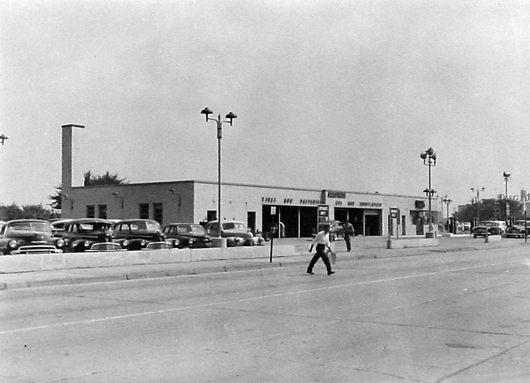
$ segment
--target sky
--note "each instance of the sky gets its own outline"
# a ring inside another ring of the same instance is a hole
[[[116,174],[132,183],[184,180],[217,181],[217,149],[216,126],[199,113],[206,106],[223,117],[231,111],[238,116],[233,125],[223,124],[222,155],[222,181],[288,187],[424,196],[430,178],[419,154],[432,146],[438,157],[432,170],[432,189],[452,200],[451,210],[477,196],[473,189],[485,187],[480,198],[495,198],[506,191],[503,172],[509,172],[508,195],[519,195],[522,188],[530,191],[529,155],[530,151],[530,1],[466,0],[192,0],[75,0],[0,0],[0,133],[10,137],[0,149],[0,204],[48,204],[61,180],[61,124],[82,124],[86,128],[74,130],[73,185],[82,185],[84,172]]]

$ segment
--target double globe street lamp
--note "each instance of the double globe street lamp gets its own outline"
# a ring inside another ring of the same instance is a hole
[[[431,168],[436,165],[436,160],[437,158],[433,148],[429,147],[430,148],[420,154],[420,158],[422,158],[424,165],[428,166],[429,170],[429,179],[428,177],[429,187],[424,189],[424,193],[428,196],[429,206],[429,218],[428,216],[429,224],[429,231],[426,235],[426,237],[434,237],[434,232],[432,214],[432,198],[436,192],[432,187],[432,173]]]
[[[213,111],[206,107],[200,112],[206,116],[206,122],[210,121],[214,121],[217,126],[218,152],[218,206],[217,217],[219,225],[219,231],[217,240],[215,241],[219,247],[226,247],[226,240],[223,241],[221,238],[222,226],[221,203],[221,150],[222,128],[222,123],[229,123],[232,127],[233,119],[238,117],[232,112],[230,112],[224,117],[228,120],[221,120],[221,114],[218,115],[217,119],[208,117],[213,113]]]

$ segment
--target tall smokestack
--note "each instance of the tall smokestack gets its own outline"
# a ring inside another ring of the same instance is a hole
[[[66,125],[62,125],[62,190],[64,195],[67,190],[69,191],[72,187],[72,164],[73,160],[72,153],[72,127],[80,128],[84,128],[86,126],[74,124],[68,124]]]

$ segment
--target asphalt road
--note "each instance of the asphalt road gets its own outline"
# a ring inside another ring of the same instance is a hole
[[[334,276],[327,276],[321,261],[315,268],[316,275],[305,274],[305,264],[295,263],[287,267],[189,275],[174,277],[0,290],[0,382],[69,382],[402,382],[528,382],[530,374],[530,252],[523,246],[482,251],[436,252],[421,256],[362,260],[339,259]]]

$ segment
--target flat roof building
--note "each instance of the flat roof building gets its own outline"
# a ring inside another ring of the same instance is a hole
[[[377,236],[392,235],[410,235],[425,234],[428,198],[422,197],[377,193],[363,193],[351,191],[280,187],[222,182],[222,220],[235,220],[243,222],[254,232],[270,232],[273,224],[283,226],[285,237],[310,237],[320,222],[327,220],[349,221],[353,224],[357,235]],[[175,222],[190,222],[199,223],[217,219],[218,182],[192,180],[134,183],[115,185],[72,186],[72,127],[83,127],[76,125],[63,125],[62,176],[62,218],[95,217],[109,219],[143,218],[156,220],[163,225]],[[438,199],[432,198],[434,223],[441,208]]]

